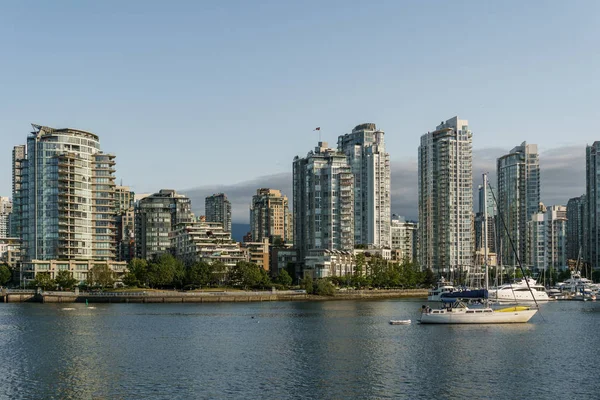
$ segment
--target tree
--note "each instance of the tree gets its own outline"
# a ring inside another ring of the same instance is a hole
[[[55,288],[56,287],[56,283],[55,282],[51,277],[49,272],[38,272],[35,277],[35,278],[31,284],[32,288],[36,288],[38,287],[44,290],[50,290]]]
[[[0,265],[0,286],[3,286],[10,281],[11,277],[11,272],[9,268],[6,264],[2,264],[4,265]]]
[[[78,280],[74,278],[71,272],[67,270],[61,270],[63,271],[59,271],[55,279],[56,284],[61,288],[67,290],[69,290],[78,283]]]
[[[186,272],[186,282],[188,285],[199,286],[197,287],[209,285],[211,281],[213,268],[210,264],[204,261],[198,261],[190,266]]]
[[[135,274],[130,271],[129,271],[122,277],[122,281],[125,286],[130,287],[138,287],[141,285]]]
[[[225,283],[228,276],[228,267],[222,262],[218,261],[214,261],[211,265],[211,271],[210,284],[217,286]]]
[[[88,272],[87,280],[88,286],[100,286],[101,288],[112,287],[115,281],[113,272],[108,265],[104,264],[99,264],[91,268]]]
[[[147,260],[143,259],[133,258],[130,262],[128,266],[129,271],[124,278],[123,281],[127,286],[149,286],[148,264]]]
[[[148,278],[151,286],[160,287],[175,285],[183,281],[183,264],[169,253],[163,253],[156,258],[155,260],[148,264]]]
[[[335,288],[331,281],[327,279],[318,279],[317,284],[317,286],[315,292],[317,295],[326,296],[333,296],[335,292]]]
[[[260,286],[263,287],[270,282],[268,276],[264,270],[256,264],[244,261],[240,261],[232,268],[229,274],[229,280],[233,286],[243,287],[245,290],[249,287],[256,287]]]
[[[275,283],[279,284],[285,287],[289,287],[292,283],[292,279],[288,272],[284,269],[283,269],[279,271],[279,275],[275,278]]]
[[[423,281],[424,285],[429,286],[427,287],[432,286],[436,284],[436,278],[431,268],[427,268],[425,271]]]
[[[311,277],[307,277],[302,280],[301,280],[300,284],[305,290],[307,294],[312,294],[314,290],[314,288],[313,281]]]
[[[571,278],[571,270],[567,268],[563,270],[558,274],[558,281],[562,282],[570,278]]]

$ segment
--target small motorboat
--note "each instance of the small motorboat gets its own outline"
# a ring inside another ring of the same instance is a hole
[[[411,324],[411,320],[409,319],[405,320],[391,320],[388,322],[392,325],[406,325]]]

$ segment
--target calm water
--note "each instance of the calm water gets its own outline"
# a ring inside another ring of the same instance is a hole
[[[97,304],[93,310],[83,305],[0,304],[0,398],[20,399],[170,399],[179,398],[218,399],[403,399],[527,398],[540,399],[557,398],[600,399],[600,303],[566,302],[548,303],[528,324],[493,326],[421,326],[414,320],[422,302],[391,300],[387,301],[354,301],[171,305],[117,304]],[[411,317],[413,324],[408,326],[390,326],[388,320]]]

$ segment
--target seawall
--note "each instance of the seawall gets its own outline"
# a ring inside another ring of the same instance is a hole
[[[365,290],[339,291],[333,296],[308,295],[303,291],[279,291],[245,292],[241,291],[227,292],[183,292],[171,291],[125,292],[81,293],[69,292],[46,292],[36,293],[32,292],[10,293],[2,292],[2,302],[30,302],[53,303],[73,303],[77,302],[100,303],[205,303],[228,302],[253,302],[276,301],[318,301],[374,299],[409,298],[426,298],[428,290],[418,289],[407,289],[405,290]]]

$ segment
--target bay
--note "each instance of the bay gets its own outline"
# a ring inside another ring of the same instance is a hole
[[[422,301],[398,300],[344,301],[184,304],[52,304],[0,304],[0,398],[19,399],[380,399],[513,399],[517,398],[546,399],[552,397],[587,399],[600,398],[597,365],[600,358],[600,302],[554,302],[543,305],[539,313],[527,324],[432,326],[415,323]],[[389,325],[388,320],[411,318],[414,323],[405,326]]]

